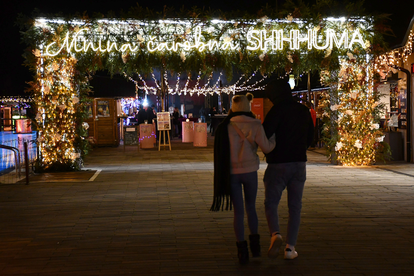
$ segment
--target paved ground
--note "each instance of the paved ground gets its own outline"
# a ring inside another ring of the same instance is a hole
[[[305,190],[302,221],[297,248],[299,256],[296,260],[286,261],[281,257],[270,261],[265,255],[269,243],[263,203],[264,193],[263,185],[259,185],[258,199],[259,229],[262,236],[262,256],[243,266],[238,265],[231,212],[211,212],[213,167],[212,139],[208,148],[199,148],[173,141],[173,151],[142,150],[138,153],[135,148],[97,148],[86,160],[86,169],[91,171],[78,174],[63,174],[62,178],[37,176],[29,186],[23,183],[0,185],[0,275],[236,275],[414,275],[414,164],[399,163],[363,168],[349,168],[330,165],[321,153],[309,152],[308,178]],[[280,207],[282,230],[287,226],[286,194]],[[259,172],[260,184],[266,166],[264,162]]]

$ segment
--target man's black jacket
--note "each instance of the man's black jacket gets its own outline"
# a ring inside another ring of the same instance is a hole
[[[308,108],[294,100],[293,97],[282,101],[273,106],[266,116],[263,125],[268,138],[275,134],[276,136],[276,146],[274,150],[265,156],[267,163],[307,162],[306,151],[311,144],[314,137],[314,125]]]

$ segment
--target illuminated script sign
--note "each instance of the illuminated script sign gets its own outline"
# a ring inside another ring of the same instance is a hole
[[[146,35],[137,28],[135,36],[127,36],[117,29],[113,28],[105,33],[92,30],[88,28],[78,28],[73,32],[68,32],[62,41],[49,43],[44,49],[47,56],[56,56],[64,50],[69,53],[94,51],[103,53],[108,52],[137,52],[145,49],[150,52],[161,51],[168,51],[184,53],[195,50],[200,52],[207,51],[239,51],[243,47],[249,51],[259,50],[270,53],[286,49],[290,50],[311,49],[323,50],[336,48],[341,49],[353,49],[358,46],[365,48],[370,44],[364,40],[359,28],[351,30],[343,28],[340,32],[328,27],[321,30],[317,28],[308,29],[305,31],[297,29],[286,30],[282,29],[258,29],[251,26],[244,31],[237,29],[227,30],[225,34],[220,35],[218,40],[206,39],[206,34],[212,34],[211,29],[204,29],[199,25],[190,29],[185,26],[168,27],[163,27],[158,35]]]

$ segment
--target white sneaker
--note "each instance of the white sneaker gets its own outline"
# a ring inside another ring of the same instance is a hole
[[[275,234],[277,235],[272,235],[271,240],[270,246],[268,252],[268,257],[271,258],[275,258],[278,256],[279,250],[282,245],[283,241],[282,236],[279,234]]]
[[[285,251],[284,255],[284,259],[290,260],[295,259],[295,258],[299,256],[298,255],[297,251],[293,250],[289,249],[291,248],[286,248]]]

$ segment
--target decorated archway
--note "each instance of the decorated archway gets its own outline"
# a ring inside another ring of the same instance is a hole
[[[281,19],[272,18],[264,15],[231,19],[217,19],[190,12],[184,17],[175,17],[160,19],[143,18],[138,9],[129,19],[75,18],[65,19],[53,17],[33,19],[24,35],[24,39],[31,47],[25,58],[35,73],[35,80],[30,83],[37,110],[36,123],[39,134],[40,163],[43,168],[70,167],[75,169],[81,160],[88,143],[82,135],[89,79],[96,70],[104,68],[112,73],[125,73],[126,78],[137,72],[148,73],[155,67],[161,71],[182,72],[198,71],[206,75],[218,69],[223,70],[230,79],[235,68],[248,74],[258,69],[263,74],[287,75],[293,73],[296,77],[311,70],[322,72],[322,82],[331,88],[325,96],[328,142],[331,155],[335,154],[339,162],[344,165],[368,165],[375,162],[375,156],[379,150],[382,132],[378,125],[378,114],[381,108],[375,88],[374,75],[381,69],[377,67],[376,57],[382,49],[382,38],[376,27],[374,17],[344,17],[338,18],[306,15],[302,17],[296,9]]]

